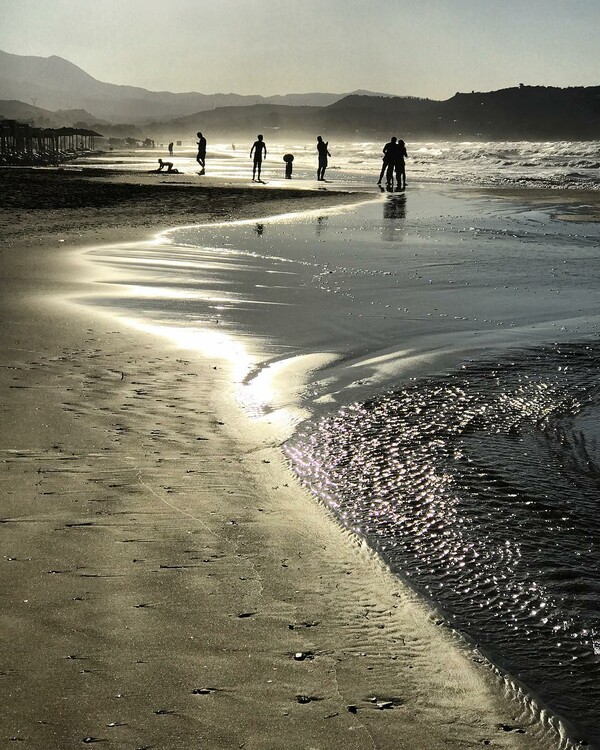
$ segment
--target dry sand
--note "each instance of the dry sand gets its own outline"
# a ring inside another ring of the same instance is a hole
[[[483,746],[530,749],[542,747],[541,728],[503,690],[503,682],[426,607],[301,490],[285,466],[276,447],[248,435],[234,406],[225,402],[229,374],[218,363],[170,348],[153,338],[124,329],[107,315],[63,303],[64,297],[89,287],[71,243],[108,241],[118,236],[143,237],[149,229],[227,216],[253,216],[349,199],[345,197],[247,189],[183,189],[176,195],[146,194],[146,184],[137,190],[128,182],[126,197],[103,188],[104,205],[94,205],[90,181],[82,177],[73,189],[55,182],[56,173],[25,187],[21,200],[0,212],[4,241],[0,255],[1,361],[0,594],[2,598],[0,678],[3,690],[0,747],[71,748],[98,741],[109,747],[185,750],[192,748],[321,748],[466,748]],[[38,198],[24,206],[34,189]],[[22,226],[11,225],[17,212]]]

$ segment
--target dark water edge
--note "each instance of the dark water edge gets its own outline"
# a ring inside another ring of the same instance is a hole
[[[331,508],[341,522],[366,540],[390,568],[442,611],[450,626],[463,634],[494,663],[566,721],[572,739],[600,747],[600,547],[598,543],[600,491],[600,344],[595,340],[515,351],[474,361],[446,375],[424,379],[301,425],[285,449],[301,482]]]

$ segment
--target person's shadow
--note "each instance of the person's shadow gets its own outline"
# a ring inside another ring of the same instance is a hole
[[[384,219],[392,220],[399,219],[406,219],[406,195],[404,194],[390,194],[384,204]]]
[[[403,225],[403,221],[406,217],[406,194],[392,194],[385,199],[383,209],[382,240],[389,242],[397,242],[403,239],[403,232],[401,230]]]
[[[326,216],[318,216],[316,226],[316,235],[319,237],[327,229],[328,217]]]

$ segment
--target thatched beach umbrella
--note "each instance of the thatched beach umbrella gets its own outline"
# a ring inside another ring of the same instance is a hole
[[[15,120],[0,120],[0,157],[4,162],[15,163],[38,160],[47,161],[50,157],[52,161],[58,163],[60,154],[69,151],[74,152],[94,149],[94,138],[103,137],[99,132],[88,129],[62,127],[58,129],[44,128],[36,128],[25,123],[21,123]]]
[[[62,151],[71,150],[75,150],[74,137],[77,131],[73,128],[66,127],[62,127],[57,130],[57,132]]]
[[[77,133],[85,139],[87,140],[86,148],[93,150],[95,145],[93,140],[97,137],[104,137],[97,132],[93,130],[87,129],[78,129]]]

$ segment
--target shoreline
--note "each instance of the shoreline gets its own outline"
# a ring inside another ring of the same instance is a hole
[[[433,613],[293,481],[277,445],[251,434],[235,406],[226,403],[228,376],[219,364],[127,329],[108,314],[56,303],[86,285],[71,245],[98,244],[124,232],[116,215],[110,232],[79,229],[64,208],[49,233],[44,226],[28,248],[16,236],[2,255],[3,361],[4,471],[1,532],[5,541],[3,669],[8,696],[1,735],[22,739],[32,747],[62,747],[100,739],[119,748],[143,745],[183,749],[203,740],[208,747],[281,747],[281,738],[290,747],[396,748],[399,744],[420,748],[492,746],[530,748],[550,746],[536,735],[543,729],[500,692],[500,681],[437,621]],[[127,235],[146,239],[153,216],[140,214],[141,225],[127,228]],[[266,203],[231,206],[231,214],[260,211]]]
[[[202,178],[202,183],[192,175],[175,175],[168,178],[162,174],[83,168],[77,170],[24,168],[20,169],[0,168],[0,233],[5,247],[24,243],[31,246],[47,242],[48,236],[56,236],[59,242],[86,244],[111,242],[113,235],[122,240],[146,239],[150,233],[191,224],[249,218],[266,213],[286,213],[302,202],[302,206],[318,208],[362,199],[369,194],[359,190],[317,190],[310,187],[266,186],[215,177]],[[119,226],[117,234],[108,229]]]

